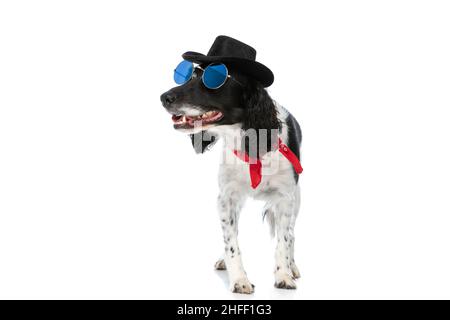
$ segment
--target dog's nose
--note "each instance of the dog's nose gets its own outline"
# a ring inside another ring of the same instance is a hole
[[[176,95],[170,92],[165,92],[167,93],[162,94],[160,98],[161,98],[161,101],[164,107],[166,107],[173,103],[176,99]]]

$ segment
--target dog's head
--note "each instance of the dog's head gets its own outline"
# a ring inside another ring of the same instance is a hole
[[[265,129],[269,131],[280,127],[275,106],[264,87],[257,81],[247,76],[231,65],[227,65],[230,77],[219,89],[209,89],[204,85],[202,78],[204,66],[195,69],[192,78],[182,85],[173,88],[161,95],[161,101],[164,107],[172,116],[173,125],[175,129],[190,135],[196,152],[203,152],[216,141],[216,136],[212,135],[210,129],[219,129],[223,126],[232,125],[244,130],[253,129],[257,132],[261,129]],[[269,138],[268,145],[270,150],[271,143]],[[200,144],[194,142],[199,141],[198,136],[200,136]]]

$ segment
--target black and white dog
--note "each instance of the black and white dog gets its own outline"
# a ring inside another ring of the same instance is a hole
[[[219,138],[223,140],[223,159],[219,169],[219,185],[218,208],[225,245],[224,256],[216,262],[215,269],[228,271],[230,287],[233,292],[251,294],[255,289],[248,279],[242,263],[238,240],[238,222],[240,211],[247,197],[266,201],[263,214],[271,226],[272,235],[276,235],[277,244],[275,258],[275,286],[279,288],[296,289],[295,279],[301,277],[294,260],[294,227],[300,204],[300,193],[298,180],[301,170],[300,161],[300,146],[302,137],[299,125],[295,119],[288,111],[271,99],[264,87],[272,82],[271,74],[262,75],[257,71],[268,71],[260,69],[249,71],[250,67],[239,62],[245,60],[254,60],[256,53],[254,49],[232,38],[222,36],[217,38],[208,56],[190,52],[183,55],[186,60],[198,63],[184,73],[185,83],[161,94],[161,101],[166,110],[171,114],[175,129],[190,135],[195,151],[202,153],[210,148]],[[220,63],[225,64],[227,72],[226,78],[218,88],[212,88],[211,79],[205,78],[208,65]]]

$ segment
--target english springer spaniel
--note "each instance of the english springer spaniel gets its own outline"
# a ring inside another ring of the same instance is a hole
[[[233,292],[249,294],[254,293],[254,286],[249,280],[243,266],[237,237],[239,214],[247,197],[266,201],[263,215],[271,227],[272,236],[276,235],[276,245],[274,273],[275,277],[275,288],[296,289],[295,279],[300,277],[294,258],[294,228],[300,204],[299,174],[302,170],[300,163],[300,147],[302,136],[299,124],[289,112],[271,98],[262,84],[234,65],[224,62],[227,68],[227,77],[232,78],[216,89],[208,88],[203,77],[208,64],[193,65],[192,73],[184,84],[173,88],[161,95],[161,100],[164,107],[172,116],[174,129],[190,135],[195,152],[202,153],[211,148],[219,138],[223,140],[223,159],[219,167],[219,193],[217,204],[225,247],[224,254],[215,264],[216,270],[227,270],[229,276],[230,288]]]

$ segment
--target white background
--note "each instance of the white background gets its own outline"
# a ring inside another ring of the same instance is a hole
[[[300,179],[303,201],[297,228],[297,258],[302,276],[295,292],[273,289],[273,243],[261,216],[261,203],[250,201],[242,213],[240,238],[245,267],[257,291],[250,298],[314,299],[319,298],[450,298],[449,110],[450,106],[450,4],[444,1],[165,1],[1,1],[0,9],[0,298],[159,298],[249,298],[228,292],[227,276],[212,269],[222,250],[222,238],[216,211],[218,150],[201,156],[194,153],[187,138],[172,129],[171,120],[158,101],[161,93],[172,87],[172,71],[184,51],[192,50],[206,53],[217,35],[224,34],[240,39],[258,49],[257,59],[272,69],[277,79],[268,92],[295,115],[304,131],[303,156],[304,172]]]

